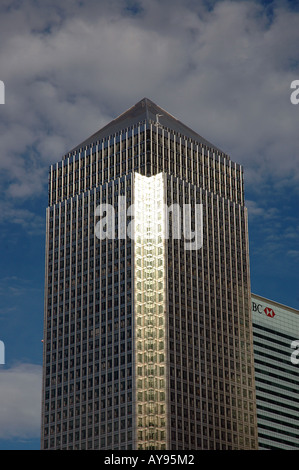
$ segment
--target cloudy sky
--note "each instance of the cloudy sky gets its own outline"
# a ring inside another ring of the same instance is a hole
[[[63,0],[2,0],[0,6],[0,79],[5,83],[5,104],[0,105],[0,230],[1,250],[0,281],[0,340],[5,342],[6,364],[0,367],[0,449],[39,448],[43,309],[45,209],[47,205],[48,165],[57,161],[69,150],[144,97],[148,97],[230,155],[232,160],[243,164],[245,173],[245,194],[249,213],[251,280],[253,292],[299,309],[298,268],[299,257],[298,212],[299,151],[299,106],[291,103],[291,82],[299,78],[299,6],[297,1],[137,0]]]

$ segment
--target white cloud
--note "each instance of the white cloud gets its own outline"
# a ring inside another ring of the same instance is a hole
[[[41,366],[30,364],[20,364],[4,370],[2,365],[0,368],[0,438],[5,439],[18,438],[23,439],[40,437],[41,411],[41,397],[42,375],[42,370]]]
[[[264,201],[264,206],[259,205],[256,201],[252,200],[246,200],[246,206],[248,210],[248,214],[249,218],[252,218],[261,217],[265,220],[270,220],[271,223],[273,223],[273,220],[279,218],[280,214],[279,215],[279,210],[275,207],[271,207],[269,203],[269,201]]]
[[[289,250],[287,253],[287,255],[293,258],[298,258],[299,260],[299,250]]]
[[[4,301],[4,296],[8,296],[11,302],[14,297],[21,297],[21,295],[24,300],[25,295],[29,293],[32,295],[37,292],[40,292],[40,289],[33,283],[28,279],[21,278],[16,276],[8,276],[0,279],[0,293]],[[17,308],[12,306],[2,309],[2,313],[3,311],[9,312]]]
[[[248,210],[248,217],[264,216],[265,214],[265,209],[261,207],[259,207],[256,201],[251,200],[247,200],[246,202],[246,206]]]
[[[12,223],[21,226],[28,234],[33,235],[38,235],[44,233],[45,227],[45,218],[41,217],[25,207],[20,207],[10,201],[0,201],[0,224]],[[23,190],[17,187],[16,190]]]
[[[273,16],[269,14],[269,8],[252,1],[240,2],[235,1],[203,2],[178,0],[127,2],[120,0],[114,2],[89,0],[83,3],[78,1],[42,1],[39,9],[32,0],[24,4],[4,2],[0,16],[1,46],[0,58],[6,90],[6,104],[1,108],[0,123],[0,165],[2,188],[7,199],[29,198],[46,190],[48,165],[58,160],[65,153],[144,96],[152,99],[245,166],[245,181],[247,186],[257,182],[264,185],[269,177],[279,180],[283,179],[286,185],[292,185],[299,179],[298,108],[290,103],[290,84],[298,73],[299,13],[286,9],[283,2],[274,4]]]

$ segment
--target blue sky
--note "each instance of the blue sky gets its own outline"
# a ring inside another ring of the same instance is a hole
[[[299,106],[290,102],[291,82],[299,78],[299,21],[298,2],[280,1],[214,1],[182,0],[98,1],[50,0],[22,2],[3,0],[0,7],[0,78],[5,84],[5,104],[0,106],[0,229],[1,251],[0,278],[0,339],[5,343],[6,363],[0,367],[0,449],[39,449],[40,405],[43,325],[45,210],[47,203],[48,167],[66,152],[145,96],[152,100],[229,154],[231,158],[244,166],[246,204],[248,208],[252,292],[299,309],[298,270],[299,255],[298,206],[299,156]]]

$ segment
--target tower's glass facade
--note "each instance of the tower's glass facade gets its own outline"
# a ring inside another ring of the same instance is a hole
[[[299,450],[299,405],[298,400],[299,378],[299,355],[296,351],[299,347],[299,311],[252,293],[252,315],[254,342],[255,371],[259,449],[265,450],[270,449]]]
[[[225,154],[149,100],[145,98],[70,152],[59,162],[51,166],[49,174],[49,205],[47,212],[44,354],[42,433],[42,449],[251,449],[257,447],[257,433],[250,296],[247,215],[244,204],[243,169]],[[194,232],[196,228],[196,205],[200,205],[202,222],[201,244],[187,249],[186,225]],[[163,204],[169,208],[175,204],[183,210],[184,204],[191,207],[187,225],[184,216],[178,226],[174,211],[162,211]],[[111,223],[106,234],[99,227],[104,203],[113,207]],[[131,236],[124,229],[130,222]],[[134,213],[129,212],[134,203]]]

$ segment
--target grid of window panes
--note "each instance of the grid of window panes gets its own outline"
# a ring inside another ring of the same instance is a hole
[[[134,171],[149,176],[162,172],[168,173],[201,187],[220,196],[242,204],[244,203],[243,179],[243,169],[239,164],[232,162],[228,156],[203,144],[169,129],[158,128],[153,124],[140,124],[125,129],[70,154],[65,155],[64,159],[50,167],[49,178],[49,205],[54,204]]]
[[[250,302],[246,213],[246,209],[242,206],[173,177],[169,175],[167,183],[167,203],[203,204],[203,248],[198,250],[185,250],[183,236],[181,240],[170,239],[168,245],[168,299],[169,333],[169,409],[171,449],[254,449],[257,445],[257,433],[254,382],[254,372],[250,315]]]
[[[94,234],[97,222],[96,207],[101,203],[109,203],[115,207],[115,230],[118,231],[118,196],[126,196],[127,203],[131,205],[131,174],[48,208],[47,213],[47,265],[44,350],[44,361],[42,449],[129,449],[133,447],[133,378],[132,291],[133,287],[132,252],[131,240],[107,239],[99,240]]]
[[[198,195],[201,187],[205,210],[205,248],[197,253],[183,251],[179,241],[175,240],[168,246],[168,320],[170,352],[166,372],[171,390],[166,407],[168,426],[172,429],[167,445],[173,448],[253,447],[252,398],[251,394],[250,331],[248,324],[248,298],[249,292],[246,214],[244,208],[243,169],[226,155],[200,142],[150,121],[142,121],[65,155],[61,161],[49,168],[49,205],[47,212],[46,285],[44,352],[43,428],[42,445],[46,448],[130,448],[136,445],[135,427],[134,374],[130,368],[134,349],[132,331],[135,312],[131,293],[133,278],[131,259],[133,248],[129,239],[96,241],[94,231],[97,194],[105,195],[107,203],[115,198],[114,187],[123,181],[127,193],[132,171],[148,176],[163,172],[180,179],[184,187],[189,182],[190,192],[172,193],[169,202]],[[215,360],[215,348],[223,353],[217,360],[229,364],[222,381],[220,364],[210,363],[211,357]],[[203,330],[207,352],[199,343],[199,335]],[[240,367],[240,357],[233,357],[233,349],[241,344],[241,349],[235,349],[244,361]],[[121,258],[124,252],[125,258],[114,265],[115,256]],[[242,415],[239,409],[242,404],[247,407]],[[187,372],[185,361],[193,367]],[[118,373],[119,379],[114,378],[114,367]],[[198,379],[198,363],[202,368]],[[188,397],[190,407],[184,407]],[[119,415],[113,415],[117,408]]]

